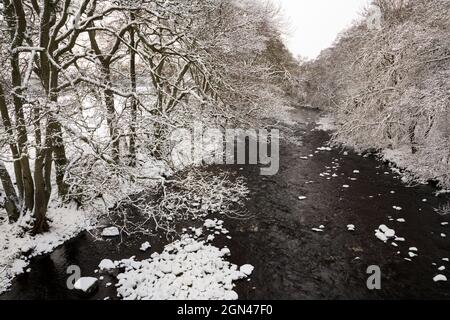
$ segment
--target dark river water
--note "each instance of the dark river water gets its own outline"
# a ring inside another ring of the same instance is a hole
[[[439,274],[450,275],[449,271],[438,271],[437,267],[444,266],[450,271],[450,264],[441,259],[450,257],[450,228],[440,225],[450,220],[450,216],[441,216],[434,209],[448,202],[448,196],[436,197],[434,187],[427,185],[407,187],[389,167],[372,156],[363,157],[350,151],[346,154],[340,149],[315,153],[317,148],[325,145],[329,138],[329,133],[312,130],[318,113],[304,110],[291,114],[296,122],[295,134],[303,143],[297,144],[282,141],[280,153],[280,170],[277,175],[268,177],[260,176],[256,166],[230,167],[225,170],[235,171],[246,178],[252,196],[245,205],[253,217],[245,220],[225,218],[225,225],[233,239],[217,238],[213,244],[220,246],[227,245],[231,251],[230,261],[239,265],[249,263],[256,267],[249,281],[238,282],[236,290],[240,299],[450,299],[450,283],[434,283],[433,277]],[[0,296],[0,299],[87,299],[66,288],[66,270],[69,265],[79,265],[84,276],[95,276],[94,272],[102,258],[121,259],[136,255],[137,259],[147,259],[152,252],[144,253],[139,251],[140,244],[147,240],[152,243],[152,251],[160,251],[169,240],[157,237],[147,238],[141,237],[96,241],[86,232],[56,249],[52,254],[35,258],[30,265],[31,271],[16,278],[10,291]],[[395,247],[376,238],[373,231],[384,223],[406,240]],[[375,264],[381,268],[381,290],[367,289],[367,267]],[[97,292],[88,299],[117,298],[114,286],[106,287],[107,282],[115,283],[115,279],[106,275]],[[407,262],[410,246],[418,248],[418,256]],[[328,170],[338,176],[328,180],[326,175],[319,176]],[[355,225],[356,229],[353,233],[346,229],[349,224]],[[324,232],[318,233],[311,229],[325,226]],[[306,160],[300,158],[311,154],[315,155]],[[398,218],[406,219],[404,223],[396,222]],[[402,207],[401,211],[394,210],[393,206]],[[299,201],[298,196],[306,196],[305,200]],[[442,238],[441,233],[449,234],[447,238]]]

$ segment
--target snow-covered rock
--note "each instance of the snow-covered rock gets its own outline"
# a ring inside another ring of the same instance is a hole
[[[126,267],[126,271],[118,275],[117,291],[119,296],[125,299],[148,300],[206,300],[210,299],[219,300],[238,299],[237,293],[233,290],[234,286],[233,282],[247,277],[253,270],[253,266],[245,265],[238,269],[238,266],[230,263],[224,259],[230,252],[228,248],[219,249],[202,241],[198,241],[184,234],[181,239],[165,247],[162,253],[153,253],[150,259],[139,262],[132,259],[121,260],[120,266]]]
[[[66,241],[76,236],[81,232],[89,228],[91,223],[89,219],[94,217],[89,215],[85,212],[77,209],[75,205],[69,205],[62,207],[50,203],[47,214],[51,222],[51,227],[50,231],[42,234],[34,235],[30,233],[24,233],[22,227],[30,224],[32,220],[31,214],[26,214],[22,215],[18,222],[13,224],[5,223],[0,223],[0,294],[6,291],[9,287],[13,278],[22,273],[27,272],[30,258],[49,253]],[[23,255],[25,249],[28,256]]]
[[[254,269],[253,265],[247,264],[240,267],[240,272],[241,272],[247,276],[250,276],[252,273]]]
[[[97,287],[98,282],[97,278],[89,277],[82,277],[75,282],[74,287],[75,289],[83,292],[84,293],[89,294],[93,292]]]
[[[390,238],[394,238],[395,236],[395,230],[389,228],[385,225],[380,225],[378,229],[376,230],[375,231],[375,236],[380,240],[386,243]]]
[[[140,247],[140,251],[143,251],[144,252],[151,248],[151,244],[147,241],[143,243],[142,244]]]
[[[448,281],[446,276],[441,274],[438,275],[433,278],[434,283],[435,282],[446,282]]]
[[[119,229],[116,227],[114,227],[104,228],[101,235],[104,237],[115,237],[120,235]]]
[[[98,266],[102,271],[108,271],[116,268],[116,267],[113,261],[109,259],[103,259]]]

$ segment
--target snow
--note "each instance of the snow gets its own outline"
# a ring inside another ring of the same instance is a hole
[[[5,223],[0,225],[0,293],[5,292],[9,287],[13,278],[18,275],[27,271],[27,267],[31,258],[51,252],[66,241],[76,236],[81,232],[89,228],[95,222],[90,220],[85,212],[76,209],[76,205],[63,208],[56,208],[51,202],[48,212],[48,218],[51,220],[49,232],[33,236],[28,233],[23,231],[23,226],[27,226],[32,221],[29,215],[22,216],[16,224],[11,224]]]
[[[355,231],[355,226],[356,225],[351,224],[347,225],[347,227],[348,231]]]
[[[393,206],[392,208],[397,211],[399,211],[403,210],[402,207],[397,206]]]
[[[446,282],[448,281],[446,276],[444,275],[438,274],[440,275],[435,276],[433,279],[434,282]]]
[[[385,225],[380,225],[378,229],[376,230],[375,231],[375,236],[380,240],[386,243],[388,240],[388,239],[396,237],[395,236],[395,230],[389,228]]]
[[[332,131],[336,130],[336,126],[334,118],[332,115],[328,115],[320,117],[316,123],[317,124],[315,130],[328,131]]]
[[[119,296],[128,300],[177,300],[181,299],[196,300],[234,300],[238,298],[237,292],[233,291],[235,281],[247,278],[253,272],[253,265],[244,265],[240,267],[225,260],[230,253],[228,248],[219,249],[202,241],[198,241],[187,235],[183,235],[181,239],[166,246],[161,254],[154,252],[149,259],[138,262],[133,258],[120,261],[119,266],[125,268],[124,272],[118,275],[117,291]]]
[[[103,259],[98,266],[101,269],[99,270],[106,271],[111,270],[116,268],[116,267],[113,261],[109,259]]]
[[[116,227],[114,227],[104,228],[101,235],[104,237],[115,237],[120,235],[119,229]]]
[[[440,271],[442,271],[446,270],[446,267],[444,266],[442,266],[437,269]]]
[[[405,223],[407,221],[403,218],[399,218],[398,220],[397,218],[397,222],[401,223]]]
[[[145,252],[146,251],[150,248],[151,248],[151,244],[147,241],[148,242],[145,242],[141,245],[140,250],[141,251]]]
[[[216,219],[212,220],[211,219],[207,219],[206,221],[205,219],[204,226],[205,228],[209,229],[221,227],[223,225],[223,221],[221,220]]]
[[[439,174],[435,169],[430,166],[428,158],[427,159],[421,158],[420,154],[411,154],[411,147],[405,144],[399,146],[393,150],[389,149],[384,149],[381,153],[382,158],[386,161],[393,163],[397,167],[403,169],[402,172],[398,172],[402,175],[402,180],[405,184],[415,180],[420,183],[427,183],[428,180],[437,180],[441,181],[445,179],[446,174]]]
[[[299,196],[298,199],[301,200],[305,200],[308,198],[305,196]]]
[[[344,185],[341,187],[346,188],[350,188],[350,186],[348,185]]]
[[[75,282],[74,287],[75,289],[80,290],[86,293],[92,290],[92,288],[96,285],[98,280],[96,278],[90,277],[82,277]]]
[[[240,272],[241,272],[247,276],[250,276],[252,273],[254,269],[253,265],[247,264],[240,267]]]

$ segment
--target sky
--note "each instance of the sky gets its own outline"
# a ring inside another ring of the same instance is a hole
[[[286,39],[286,43],[288,47],[295,56],[300,55],[308,59],[313,59],[317,57],[322,50],[332,45],[333,42],[341,31],[349,27],[354,20],[360,18],[360,13],[368,4],[371,0],[271,0],[281,6],[281,12],[285,18],[288,35]]]

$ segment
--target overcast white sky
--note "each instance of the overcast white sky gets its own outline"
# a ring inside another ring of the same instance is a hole
[[[338,33],[350,25],[352,21],[360,17],[359,13],[366,7],[370,0],[272,0],[277,4],[281,5],[282,12],[288,22],[290,35],[287,40],[287,44],[289,48],[294,54],[311,59],[317,57],[321,50],[327,48],[332,44]]]

